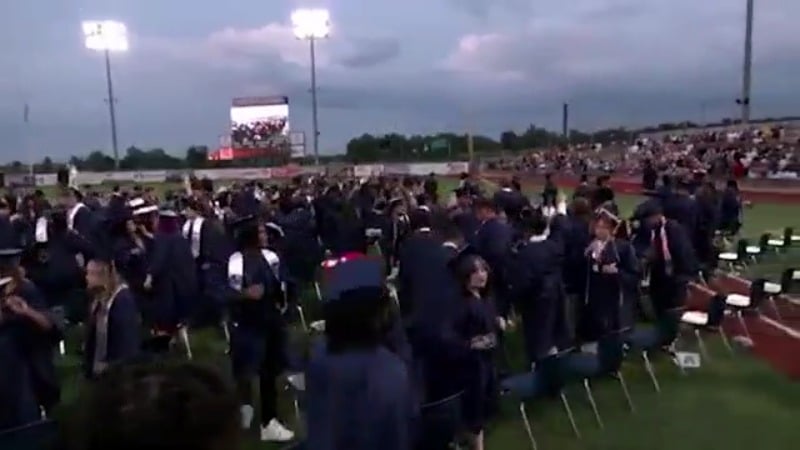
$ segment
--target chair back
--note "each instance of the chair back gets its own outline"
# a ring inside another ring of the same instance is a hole
[[[680,328],[680,320],[685,308],[679,307],[665,312],[658,320],[657,326],[661,335],[661,343],[664,345],[671,343],[677,338]]]
[[[786,293],[790,293],[794,286],[794,282],[800,279],[800,269],[792,268],[787,268],[782,273],[780,282],[781,286],[781,292]],[[795,273],[797,273],[799,277],[795,277]]]
[[[58,440],[58,428],[57,423],[51,420],[42,420],[19,427],[0,432],[0,449],[5,450],[49,450],[55,448]]]
[[[622,364],[624,357],[624,344],[622,336],[619,332],[614,332],[602,337],[598,342],[598,356],[601,366],[605,372],[612,373],[617,371]]]
[[[708,316],[708,321],[707,326],[713,328],[719,327],[724,319],[724,314],[726,307],[726,297],[721,294],[714,295],[709,303],[707,312]]]
[[[418,441],[415,450],[448,450],[456,438],[461,421],[461,399],[464,392],[459,392],[450,396],[421,406],[420,423]]]
[[[792,241],[792,237],[794,232],[792,227],[786,227],[783,234],[784,244],[783,244],[785,247],[791,245]]]
[[[749,245],[748,240],[743,238],[744,239],[740,239],[737,243],[736,249],[737,257],[740,259],[746,259],[747,257],[747,250],[746,250],[748,246]]]
[[[767,248],[768,242],[770,238],[770,233],[763,233],[760,237],[758,242],[758,246],[762,249],[762,251]]]
[[[765,288],[765,283],[768,281],[764,278],[759,278],[752,281],[750,288],[750,304],[752,309],[758,309],[763,301],[766,297]]]

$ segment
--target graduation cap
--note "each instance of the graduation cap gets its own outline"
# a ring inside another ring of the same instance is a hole
[[[375,201],[373,208],[373,211],[378,214],[382,214],[386,212],[386,210],[388,207],[388,203],[385,198],[380,198]]]
[[[471,261],[478,256],[477,250],[474,246],[467,244],[459,249],[457,253],[449,260],[447,264],[450,269],[456,273],[462,273],[466,268],[465,266]]]
[[[616,228],[623,221],[619,217],[609,210],[605,208],[601,207],[595,211],[595,220],[609,223],[611,228]]]
[[[5,248],[0,250],[0,270],[6,271],[17,266],[19,263],[23,252],[22,249],[16,248]]]
[[[277,224],[273,222],[269,222],[265,224],[267,233],[272,237],[276,237],[281,238],[285,237],[284,229]]]
[[[388,203],[388,208],[390,212],[402,205],[403,205],[404,200],[400,197],[396,197],[391,199],[390,199]]]
[[[641,221],[654,216],[659,215],[663,213],[663,209],[659,201],[655,199],[649,199],[637,207],[632,219],[635,221]]]
[[[375,300],[379,301],[381,297],[379,293],[384,288],[384,273],[382,261],[377,258],[365,256],[354,258],[342,258],[326,261],[323,277],[322,300],[326,302],[342,301],[342,294],[358,290],[376,290]]]

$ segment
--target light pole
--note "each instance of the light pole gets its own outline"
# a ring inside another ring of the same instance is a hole
[[[300,9],[292,12],[291,19],[295,35],[299,39],[308,40],[310,49],[311,79],[312,115],[313,150],[314,150],[315,164],[319,166],[319,139],[318,118],[317,95],[316,72],[316,60],[315,43],[317,40],[327,38],[330,33],[330,15],[328,11],[323,9]]]
[[[752,69],[752,46],[753,32],[754,10],[754,0],[746,0],[746,23],[745,32],[744,55],[742,79],[742,89],[741,96],[737,101],[741,108],[741,121],[743,125],[748,124],[750,119],[750,105],[751,87],[752,81],[751,77]]]
[[[112,145],[116,170],[120,164],[118,145],[116,117],[115,104],[116,100],[114,96],[110,56],[110,52],[126,52],[130,48],[127,36],[127,29],[124,23],[113,21],[84,21],[82,25],[86,49],[103,52],[105,61],[105,65],[109,111]]]

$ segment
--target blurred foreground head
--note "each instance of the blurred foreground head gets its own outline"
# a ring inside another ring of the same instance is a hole
[[[74,411],[72,426],[68,428],[67,448],[86,450],[173,450],[184,449],[199,450],[236,449],[239,445],[239,406],[235,394],[220,373],[213,368],[186,362],[160,362],[151,364],[122,365],[111,368],[87,388],[80,405],[80,411]]]

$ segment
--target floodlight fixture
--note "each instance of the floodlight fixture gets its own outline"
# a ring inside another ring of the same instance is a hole
[[[322,9],[299,9],[292,12],[291,19],[295,36],[299,39],[322,39],[328,37],[331,29],[330,20],[330,14],[328,10]]]
[[[118,169],[120,162],[119,157],[115,106],[116,100],[114,96],[110,56],[112,52],[120,53],[129,51],[127,27],[124,23],[111,20],[101,21],[83,21],[82,25],[85,47],[90,50],[101,52],[104,54],[109,112],[112,144],[116,169]]]
[[[309,41],[311,72],[312,119],[313,137],[313,146],[315,157],[315,163],[319,165],[319,139],[317,97],[316,68],[316,60],[315,41],[327,38],[331,30],[330,14],[328,10],[322,9],[299,9],[292,12],[291,19],[295,36],[300,39]]]
[[[129,46],[127,28],[125,24],[117,21],[106,20],[104,21],[86,21],[82,22],[82,28],[84,36],[86,49],[98,51],[121,52],[128,52]]]

